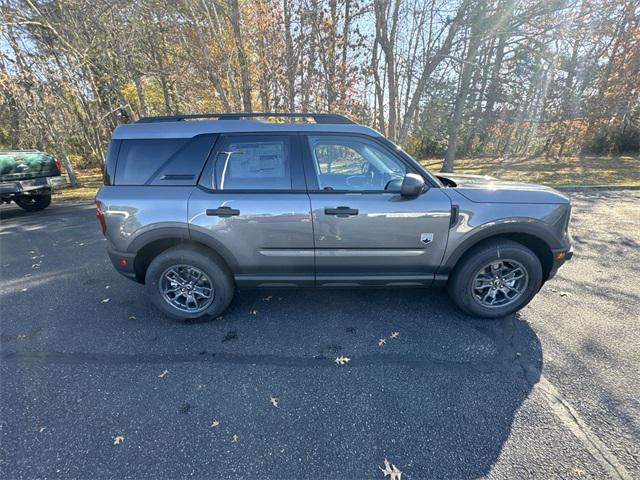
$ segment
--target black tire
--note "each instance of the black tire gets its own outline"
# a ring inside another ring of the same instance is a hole
[[[39,195],[29,196],[25,195],[23,196],[19,196],[14,198],[15,203],[24,210],[29,211],[36,211],[43,210],[51,204],[51,195]]]
[[[234,294],[234,284],[231,273],[226,266],[213,257],[205,248],[177,246],[168,249],[153,259],[148,268],[145,277],[145,287],[148,295],[156,307],[172,318],[182,320],[190,320],[204,318],[216,318],[229,306]],[[179,309],[164,298],[160,287],[163,274],[171,267],[177,265],[185,265],[197,268],[206,275],[213,288],[213,299],[209,305],[201,311],[191,313]]]
[[[465,255],[456,266],[448,283],[448,291],[450,296],[459,308],[468,314],[485,318],[500,318],[511,314],[527,305],[540,289],[543,279],[543,272],[541,262],[534,252],[522,244],[508,240],[493,240],[478,245]],[[474,295],[473,284],[477,274],[487,265],[496,262],[509,260],[517,262],[526,270],[527,278],[526,286],[522,286],[522,293],[510,303],[502,306],[487,307]]]

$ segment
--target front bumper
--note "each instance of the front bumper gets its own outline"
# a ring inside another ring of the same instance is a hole
[[[128,278],[133,280],[138,281],[135,272],[134,268],[135,254],[131,253],[125,253],[117,251],[107,246],[107,252],[110,259],[114,267],[119,273]]]
[[[553,278],[559,269],[566,261],[570,260],[573,256],[573,246],[568,246],[570,247],[552,250],[553,254],[553,260],[552,267],[549,273],[549,279]]]

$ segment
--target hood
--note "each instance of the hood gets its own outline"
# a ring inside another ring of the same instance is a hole
[[[550,187],[536,184],[502,181],[489,176],[475,175],[439,173],[438,177],[447,186],[454,189],[471,201],[481,203],[539,203],[558,204],[569,203],[569,199],[564,195]]]

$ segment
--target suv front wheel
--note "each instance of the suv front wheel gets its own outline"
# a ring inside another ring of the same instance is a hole
[[[522,308],[529,303],[541,287],[543,276],[541,262],[532,250],[521,244],[508,240],[493,240],[475,247],[466,255],[461,264],[456,267],[448,285],[449,294],[457,305],[468,314],[488,318],[497,318],[506,316]]]
[[[205,250],[195,247],[176,246],[165,250],[152,261],[147,270],[145,278],[145,284],[146,290],[154,304],[165,313],[173,318],[186,320],[204,317],[214,318],[220,315],[227,307],[233,298],[234,288],[232,278],[226,267],[207,254]]]

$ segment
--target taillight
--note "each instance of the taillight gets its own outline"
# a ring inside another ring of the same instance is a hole
[[[54,159],[54,162],[57,169],[61,174],[62,172],[62,166],[59,160],[58,159]]]
[[[101,230],[103,235],[107,235],[106,234],[107,227],[104,213],[102,209],[103,203],[98,200],[95,201],[95,202],[97,210],[96,211],[96,216],[100,224]]]

